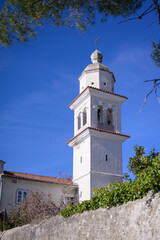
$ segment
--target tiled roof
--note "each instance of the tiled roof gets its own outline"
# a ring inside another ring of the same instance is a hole
[[[121,133],[115,132],[110,131],[97,128],[89,127],[86,128],[79,133],[67,142],[67,145],[69,143],[78,136],[86,130],[88,129],[95,130],[100,132],[109,133],[115,135],[117,135],[130,138],[130,137],[131,136],[127,135]]]
[[[38,175],[23,173],[19,172],[5,171],[3,172],[3,176],[14,178],[22,179],[26,180],[30,180],[44,182],[57,184],[66,185],[70,185],[74,186],[73,185],[72,179],[65,178],[53,177]]]
[[[114,93],[109,91],[97,88],[90,86],[87,87],[93,89],[94,89],[99,91],[107,93],[113,95],[121,97],[128,99],[128,97]]]
[[[126,99],[129,99],[125,96],[121,95],[111,92],[101,89],[90,86],[87,86],[74,100],[70,103],[68,107],[70,107],[83,93],[84,92],[85,92],[87,88],[88,90],[88,88],[97,90],[103,92],[113,95],[120,97],[122,97]]]

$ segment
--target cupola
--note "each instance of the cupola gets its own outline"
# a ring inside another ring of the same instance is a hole
[[[91,57],[91,61],[93,64],[99,62],[97,63],[101,63],[103,58],[103,57],[100,51],[96,50],[92,53]]]
[[[102,64],[101,65],[103,57],[101,52],[99,50],[95,50],[91,55],[91,60],[92,64],[90,64],[86,67],[82,73],[79,78],[80,84],[80,94],[86,87],[90,86],[91,87],[100,89],[108,91],[113,93],[114,91],[114,85],[115,79],[113,74],[109,69],[108,67]]]

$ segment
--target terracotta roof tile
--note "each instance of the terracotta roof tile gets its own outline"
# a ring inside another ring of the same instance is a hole
[[[114,132],[106,130],[96,128],[88,127],[89,129],[96,130],[102,132],[110,133],[111,134],[118,135],[130,138],[130,136],[128,135],[117,132]]]
[[[83,93],[83,92],[87,91],[85,90],[89,88],[93,89],[103,92],[113,95],[121,97],[128,99],[126,96],[121,95],[111,92],[101,89],[90,86],[87,86],[74,100],[70,103],[68,107],[70,107]]]
[[[73,184],[72,179],[65,178],[53,177],[38,175],[25,173],[9,171],[4,171],[3,174],[3,176],[14,178],[29,180],[44,182],[58,184],[65,185],[69,185],[76,186],[74,185]]]
[[[128,99],[128,97],[114,93],[109,91],[97,88],[90,86],[88,86],[88,88],[95,89],[102,92],[109,93],[109,94],[121,97]]]
[[[67,145],[69,143],[78,136],[86,130],[89,129],[98,131],[103,132],[110,133],[110,134],[122,136],[130,138],[130,137],[131,136],[127,135],[121,133],[115,132],[110,131],[97,128],[89,127],[86,128],[79,133],[67,142]]]

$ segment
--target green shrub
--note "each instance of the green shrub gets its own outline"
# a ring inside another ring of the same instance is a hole
[[[95,196],[93,196],[90,200],[84,201],[80,204],[69,206],[60,213],[65,218],[77,213],[81,213],[85,211],[93,210],[97,209],[101,207],[104,208],[109,207],[118,206],[129,201],[133,201],[134,200],[143,198],[147,194],[149,190],[153,190],[157,193],[160,189],[160,158],[158,154],[154,154],[149,158],[143,156],[144,160],[148,159],[149,164],[144,167],[144,161],[142,161],[143,167],[142,169],[140,165],[142,163],[137,159],[138,164],[135,164],[137,170],[137,165],[140,170],[139,173],[136,169],[136,177],[134,181],[126,179],[123,183],[121,182],[112,183],[105,187],[95,189],[94,192]],[[145,150],[141,147],[136,147],[136,151]],[[131,160],[129,164],[134,163]],[[131,168],[133,171],[134,164]],[[144,155],[144,151],[142,151],[143,155]],[[131,159],[134,160],[134,157]],[[135,157],[137,158],[137,154]]]
[[[134,174],[135,178],[139,176],[140,172],[150,166],[152,166],[152,159],[153,159],[159,156],[159,152],[156,152],[154,148],[153,148],[148,156],[145,156],[145,150],[143,146],[139,146],[135,145],[134,148],[135,156],[129,158],[128,168],[129,172],[132,172]]]

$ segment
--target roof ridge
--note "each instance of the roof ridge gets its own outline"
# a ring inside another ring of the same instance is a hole
[[[2,175],[2,176],[6,177],[29,180],[34,181],[38,181],[42,182],[58,184],[65,185],[76,186],[75,183],[74,185],[72,179],[68,178],[53,177],[40,175],[25,173],[20,172],[8,171],[5,170]]]
[[[17,173],[21,174],[30,175],[41,177],[54,178],[58,179],[56,178],[61,179],[68,179],[73,180],[69,178],[55,177],[49,176],[34,174],[28,173],[18,172],[12,171],[4,170],[4,172],[13,173]]]

